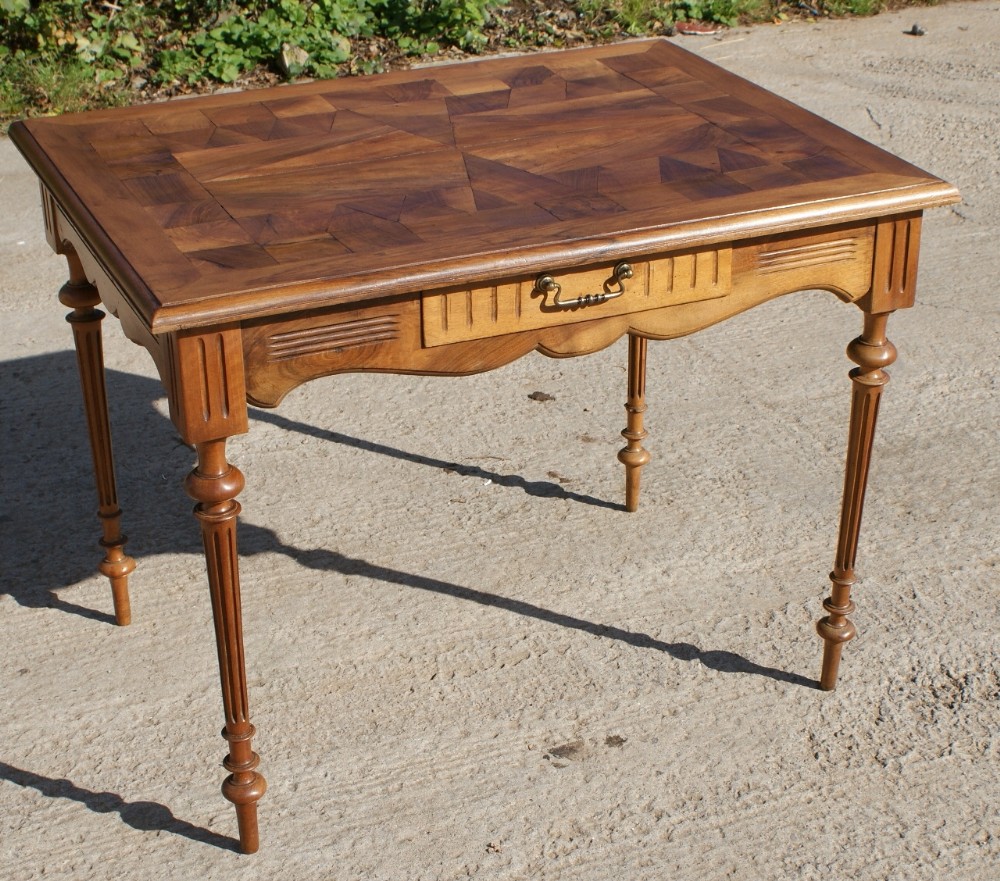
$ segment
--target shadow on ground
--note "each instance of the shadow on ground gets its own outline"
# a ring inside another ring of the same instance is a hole
[[[9,502],[0,516],[0,559],[19,562],[4,568],[0,589],[25,607],[54,609],[113,624],[113,616],[77,605],[60,597],[59,591],[92,576],[100,555],[94,540],[99,532],[96,517],[82,515],[96,509],[74,354],[69,351],[0,363],[0,387],[4,388],[2,467]],[[107,376],[120,491],[126,513],[126,530],[134,535],[127,548],[138,559],[152,554],[202,553],[200,536],[182,485],[194,456],[154,405],[164,394],[157,380],[111,370]],[[355,574],[387,583],[429,591],[666,654],[680,661],[696,661],[719,672],[757,675],[794,685],[817,687],[813,679],[757,664],[733,652],[701,649],[688,643],[667,643],[645,634],[581,619],[521,601],[352,558],[329,549],[302,549],[285,543],[270,529],[242,522],[239,537],[243,556],[277,551],[310,568],[340,574]],[[253,410],[253,419],[323,440],[481,479],[543,499],[554,498],[607,507],[621,507],[590,496],[568,492],[556,483],[528,481],[518,475],[501,474],[392,447],[291,420],[270,411]]]
[[[0,760],[0,778],[20,786],[34,789],[46,797],[72,800],[82,804],[95,813],[117,813],[125,824],[139,831],[161,831],[181,836],[220,848],[235,851],[239,851],[239,841],[217,834],[175,817],[167,807],[155,802],[127,802],[119,795],[109,792],[96,792],[82,788],[65,778],[55,779],[14,767]]]

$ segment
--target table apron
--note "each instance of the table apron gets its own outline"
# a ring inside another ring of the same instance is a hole
[[[822,230],[752,239],[723,246],[639,256],[630,263],[634,271],[621,297],[570,309],[553,308],[552,298],[536,288],[537,277],[500,279],[495,285],[462,286],[398,296],[367,304],[352,304],[242,322],[248,399],[261,406],[274,406],[295,386],[317,377],[350,371],[463,375],[494,369],[535,349],[552,357],[570,357],[598,351],[628,333],[661,340],[689,334],[778,296],[800,290],[823,288],[851,303],[871,294],[878,222],[840,225]],[[614,279],[615,264],[551,269],[551,274],[561,285],[565,299],[608,290]]]

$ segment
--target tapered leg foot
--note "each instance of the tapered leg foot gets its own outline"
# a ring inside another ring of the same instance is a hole
[[[136,567],[135,560],[124,553],[124,544],[128,537],[120,533],[116,522],[112,530],[118,536],[111,540],[103,539],[99,542],[106,550],[106,555],[98,567],[99,571],[109,579],[111,585],[113,605],[116,622],[119,626],[125,626],[131,623],[131,610],[128,586],[128,576]],[[120,510],[115,516],[115,520],[120,519]]]
[[[836,571],[830,575],[833,584],[832,595],[824,601],[823,606],[828,614],[817,623],[817,631],[824,640],[824,651],[820,682],[821,689],[829,691],[835,688],[838,674],[843,645],[855,637],[856,633],[855,624],[847,617],[855,611],[855,605],[850,599],[850,591],[855,579],[839,577]]]
[[[241,852],[247,854],[256,853],[259,849],[259,837],[256,800],[246,804],[236,804],[238,830]],[[259,798],[263,793],[263,785],[259,794],[254,797]]]
[[[86,275],[76,255],[69,253],[70,280],[60,289],[59,301],[73,310],[67,317],[73,331],[99,502],[98,512],[102,525],[103,536],[100,542],[106,553],[98,569],[111,583],[116,623],[123,626],[131,622],[131,612],[128,591],[128,576],[136,567],[135,561],[123,552],[127,538],[120,530],[121,512],[118,503],[105,382],[101,325],[105,313],[95,308],[99,301],[98,291],[87,280]]]
[[[255,770],[259,763],[259,756],[250,750],[250,740],[255,732],[252,724],[242,738],[223,730],[223,737],[230,741],[231,752],[223,762],[225,768],[232,773],[223,781],[222,790],[224,797],[234,804],[236,809],[240,848],[243,853],[255,853],[259,848],[259,835],[257,817],[257,802],[266,792],[266,780]],[[235,744],[246,742],[246,750],[241,750]],[[238,754],[246,756],[242,761],[238,761],[233,757]]]
[[[643,426],[643,420],[646,409],[645,396],[647,339],[630,334],[628,354],[628,398],[625,406],[627,414],[627,426],[621,433],[627,442],[625,447],[620,450],[617,457],[626,468],[626,482],[625,505],[627,511],[634,512],[638,509],[641,469],[650,461],[651,455],[642,445],[642,441],[649,435]]]
[[[885,334],[888,313],[864,315],[864,332],[848,346],[848,356],[857,366],[850,373],[853,385],[851,415],[839,538],[835,566],[830,576],[832,583],[831,595],[823,603],[827,615],[818,622],[817,631],[825,642],[820,687],[825,690],[833,690],[836,685],[843,645],[856,636],[856,628],[848,616],[856,610],[851,598],[851,590],[856,580],[855,567],[860,527],[879,403],[883,389],[890,377],[884,369],[895,360],[896,350]]]
[[[224,439],[196,444],[198,464],[186,480],[187,493],[198,502],[193,511],[201,524],[212,604],[220,671],[225,719],[223,735],[231,747],[223,763],[230,774],[222,784],[222,794],[236,806],[241,851],[255,853],[259,846],[256,804],[266,790],[265,778],[256,771],[260,759],[250,745],[256,730],[250,721],[244,655],[236,528],[240,506],[235,498],[244,486],[244,479],[239,470],[227,462]]]

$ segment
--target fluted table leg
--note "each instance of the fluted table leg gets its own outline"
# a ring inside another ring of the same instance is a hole
[[[103,533],[100,543],[106,553],[98,568],[111,582],[116,623],[123,626],[130,624],[131,616],[127,577],[136,567],[135,561],[123,552],[127,537],[121,533],[120,525],[122,513],[118,503],[106,391],[101,326],[105,313],[95,307],[100,301],[96,288],[90,284],[77,256],[71,252],[67,256],[71,278],[59,291],[59,302],[73,310],[67,317],[73,331],[99,503],[98,514],[101,520]]]
[[[817,623],[817,630],[825,642],[820,687],[825,690],[833,690],[836,684],[843,645],[856,636],[856,628],[848,616],[856,609],[851,599],[851,589],[856,580],[855,567],[859,534],[874,434],[880,398],[890,375],[883,369],[895,361],[896,349],[886,337],[888,313],[865,314],[863,333],[848,346],[848,357],[859,366],[849,372],[853,383],[852,404],[844,490],[838,545],[834,569],[830,576],[832,583],[831,595],[822,603],[827,614]]]
[[[244,655],[236,525],[240,507],[235,498],[244,487],[243,474],[226,460],[225,443],[223,439],[196,444],[198,464],[186,480],[187,493],[198,502],[193,511],[201,523],[217,643],[225,718],[223,736],[229,743],[230,751],[222,764],[231,773],[222,784],[223,795],[236,806],[241,851],[246,854],[258,851],[259,841],[256,804],[266,790],[265,778],[255,770],[260,761],[251,744],[255,730],[250,721]]]
[[[650,454],[642,445],[642,441],[649,435],[643,426],[644,414],[647,408],[645,402],[647,339],[630,334],[628,353],[628,396],[625,406],[627,414],[627,426],[621,433],[626,441],[626,446],[618,452],[618,459],[626,468],[626,511],[635,512],[638,506],[641,470],[650,460]]]

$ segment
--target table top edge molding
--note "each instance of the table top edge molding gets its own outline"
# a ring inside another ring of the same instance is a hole
[[[291,285],[231,292],[227,298],[209,297],[199,301],[159,306],[152,315],[150,325],[154,335],[233,320],[233,297],[239,300],[238,313],[245,318],[256,318],[331,305],[347,304],[451,287],[460,284],[479,284],[502,278],[568,268],[562,245],[525,247],[513,261],[508,251],[471,255],[463,259],[409,266],[390,266],[378,272],[359,271],[349,279],[317,279]],[[607,262],[724,243],[728,243],[853,222],[873,221],[952,204],[960,200],[956,188],[940,181],[882,193],[832,200],[826,205],[792,206],[677,225],[665,229],[641,231],[635,234],[579,240],[574,245],[574,264]]]

